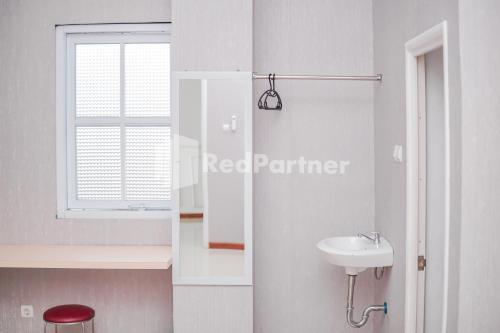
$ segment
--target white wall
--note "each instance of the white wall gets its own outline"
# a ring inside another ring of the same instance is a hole
[[[124,270],[32,269],[0,269],[0,333],[43,333],[43,310],[56,305],[76,303],[88,305],[96,310],[95,323],[96,332],[111,333],[163,333],[172,332],[172,302],[171,271]],[[20,319],[20,304],[30,304],[34,306],[34,319]],[[78,325],[77,330],[59,329],[59,333],[80,332]]]
[[[254,333],[333,333],[352,332],[345,320],[347,280],[344,270],[326,263],[315,248],[317,241],[330,236],[351,235],[361,231],[370,231],[374,228],[373,101],[373,82],[295,81],[276,81],[276,87],[284,101],[282,112],[258,110],[254,104],[254,136],[255,152],[269,155],[269,159],[296,159],[302,156],[309,159],[328,160],[350,160],[351,164],[344,176],[295,174],[283,175],[262,171],[254,176],[255,188],[254,245],[255,264]],[[254,0],[254,71],[261,73],[326,74],[354,74],[365,75],[373,73],[372,0],[289,0]],[[365,306],[373,303],[373,275],[371,271],[359,275],[355,297],[356,315]],[[254,82],[254,103],[268,86],[265,80]],[[357,332],[371,332],[371,322]]]
[[[179,117],[180,149],[181,158],[180,159],[180,180],[179,199],[180,213],[203,212],[203,195],[201,167],[202,162],[201,157],[201,80],[184,80],[180,83],[179,94],[181,113]]]
[[[389,313],[383,321],[376,319],[375,332],[401,333],[404,327],[405,239],[406,232],[405,221],[406,212],[405,205],[406,182],[405,164],[394,163],[392,159],[392,149],[395,144],[405,144],[406,139],[405,118],[405,82],[404,43],[446,19],[448,23],[450,103],[451,151],[451,226],[450,289],[448,303],[449,332],[456,332],[458,293],[458,271],[460,224],[461,120],[461,95],[458,32],[458,0],[408,0],[404,1],[386,0],[375,0],[373,4],[374,36],[374,60],[375,72],[384,74],[383,83],[375,89],[375,226],[391,243],[395,249],[394,266],[388,273],[384,279],[376,284],[376,302],[388,301]]]
[[[170,21],[170,2],[165,0],[90,0],[42,0],[26,2],[11,0],[1,0],[0,5],[0,54],[2,74],[0,78],[1,121],[0,132],[1,175],[0,180],[0,243],[100,244],[169,244],[171,238],[169,221],[159,220],[56,220],[56,183],[55,74],[55,25],[76,23],[161,22]]]
[[[0,243],[93,244],[170,244],[170,222],[160,220],[55,220],[56,209],[55,46],[55,24],[86,23],[170,22],[170,2],[166,0],[42,0],[30,1],[0,0],[0,211]],[[83,302],[96,307],[98,317],[96,330],[108,332],[172,332],[170,272],[145,271],[141,272],[118,271],[114,272],[39,270],[0,270],[0,332],[40,332],[42,328],[41,313],[47,306],[62,302]],[[35,305],[36,318],[21,320],[19,314],[20,303]]]
[[[252,70],[252,26],[251,22],[252,12],[252,0],[219,0],[215,2],[211,1],[191,0],[173,0],[172,5],[174,26],[173,41],[174,45],[173,66],[176,70],[207,71],[232,71],[236,70],[247,71]]]
[[[230,82],[219,80],[210,80],[207,85],[207,152],[216,156],[218,160],[228,159],[235,162],[245,158],[245,112],[251,112],[251,108],[245,107],[246,100],[245,89],[247,83],[242,81]],[[245,196],[244,173],[236,172],[225,173],[219,172],[207,172],[208,212],[208,242],[236,243],[244,244],[244,200]],[[222,123],[231,124],[232,115],[236,116],[237,131],[222,131]]]
[[[425,102],[426,140],[426,222],[425,244],[426,248],[425,293],[425,315],[424,332],[439,332],[442,326],[443,316],[443,300],[444,290],[443,279],[445,263],[443,241],[445,237],[445,132],[444,97],[443,49],[439,48],[425,55],[425,90],[426,98]]]
[[[463,124],[462,155],[463,170],[462,193],[462,227],[460,273],[460,301],[459,328],[456,332],[464,333],[473,332],[487,332],[498,331],[500,320],[497,309],[500,302],[498,287],[500,244],[498,237],[500,230],[500,156],[498,147],[500,140],[500,48],[498,41],[498,33],[500,29],[500,3],[495,0],[474,1],[468,0],[460,0],[460,40],[462,83]]]
[[[211,71],[232,71],[237,70],[252,71],[252,0],[223,0],[213,1],[191,0],[173,0],[172,7],[174,27],[173,34],[173,66],[174,70]],[[253,286],[184,286],[176,285],[174,289],[174,328],[176,333],[215,333],[251,333],[253,329]]]

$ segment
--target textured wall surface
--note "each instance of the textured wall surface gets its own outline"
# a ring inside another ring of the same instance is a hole
[[[49,307],[62,304],[75,303],[85,304],[94,308],[96,312],[95,326],[96,332],[115,333],[135,333],[139,332],[156,333],[172,332],[172,298],[171,271],[126,270],[30,269],[0,269],[0,333],[40,333],[43,329],[42,312]],[[20,319],[20,304],[30,304],[34,306],[34,319]],[[74,330],[66,330],[60,329],[59,332],[74,332]]]
[[[253,298],[253,288],[250,286],[182,286],[176,285],[174,288],[174,297],[175,301],[174,312],[175,333],[180,333],[184,332],[193,333],[218,333],[225,332],[252,333],[253,307],[252,296]]]
[[[79,23],[162,22],[170,21],[170,2],[166,0],[106,0],[102,1],[66,0],[30,1],[0,0],[0,60],[1,71],[0,82],[0,182],[0,243],[100,244],[170,244],[170,222],[161,220],[56,220],[56,153],[55,70],[55,24]]]
[[[444,288],[443,284],[444,264],[444,250],[443,241],[445,233],[444,219],[445,211],[445,175],[445,163],[444,94],[443,49],[439,48],[425,55],[425,72],[426,116],[426,183],[427,187],[426,208],[426,236],[425,240],[427,264],[425,274],[425,332],[439,332],[442,326],[443,316],[443,298]]]
[[[158,220],[56,220],[55,89],[55,24],[92,23],[170,22],[170,2],[166,0],[40,0],[31,1],[0,0],[0,217],[0,243],[95,244],[170,244],[170,222]],[[172,332],[172,298],[170,271],[116,271],[12,270],[0,269],[0,333],[41,332],[41,312],[48,306],[65,302],[80,302],[95,306],[97,313],[97,330],[103,332]],[[20,303],[35,305],[36,318],[20,320]]]
[[[498,287],[500,244],[498,240],[500,215],[499,203],[500,199],[500,157],[498,147],[500,140],[500,96],[499,92],[500,80],[500,47],[498,42],[500,2],[493,0],[480,1],[460,0],[460,40],[463,101],[463,184],[462,211],[462,234],[460,272],[460,308],[458,333],[499,331],[500,317],[497,312],[497,307],[500,302]]]
[[[192,184],[191,186],[184,186],[179,189],[179,204],[181,213],[188,212],[203,212],[203,195],[201,177],[201,149],[200,145],[201,139],[201,81],[197,80],[183,80],[179,85],[179,98],[182,110],[179,116],[179,133],[187,139],[181,141],[179,150],[183,152],[181,162],[186,164],[180,166],[180,184]],[[198,183],[193,183],[197,176]]]
[[[250,71],[252,67],[252,0],[221,0],[213,1],[191,0],[174,0],[172,9],[175,24],[173,38],[174,47],[173,66],[176,70],[207,71]]]
[[[406,228],[405,223],[406,213],[405,204],[406,182],[405,163],[399,164],[393,162],[392,149],[395,144],[406,144],[405,93],[405,54],[404,43],[445,20],[448,22],[450,104],[451,150],[451,214],[450,289],[448,301],[449,305],[449,332],[456,332],[457,295],[460,222],[460,169],[461,129],[460,125],[461,97],[458,33],[458,0],[409,0],[405,1],[377,0],[373,3],[374,37],[374,60],[375,72],[384,74],[383,84],[375,87],[375,207],[375,228],[388,238],[395,250],[394,266],[384,280],[377,282],[376,295],[376,302],[388,301],[390,314],[382,321],[376,319],[375,332],[401,333],[404,326],[405,246]]]
[[[172,9],[174,26],[173,35],[173,66],[174,70],[219,71],[232,71],[237,70],[250,71],[252,67],[252,0],[224,0],[212,1],[190,0],[173,0]],[[176,333],[251,333],[253,329],[253,286],[181,286],[174,286],[174,328]]]
[[[207,82],[207,116],[206,135],[207,139],[206,146],[207,152],[216,156],[219,161],[226,159],[237,161],[245,158],[245,139],[248,135],[245,130],[245,113],[253,111],[247,100],[248,95],[245,91],[249,86],[247,81],[226,82],[217,80]],[[204,223],[208,222],[208,242],[237,243],[244,244],[244,226],[245,186],[244,182],[245,174],[235,171],[230,173],[216,172],[207,173],[208,210],[205,210]],[[232,115],[236,117],[237,128],[235,132],[222,130],[222,123],[230,124]]]
[[[347,281],[344,271],[325,262],[315,247],[318,241],[327,237],[354,234],[361,231],[370,231],[374,228],[373,101],[373,82],[297,81],[276,81],[276,87],[284,101],[282,112],[258,110],[254,105],[254,152],[268,155],[270,159],[297,159],[302,156],[312,160],[349,160],[351,164],[344,175],[310,174],[274,174],[262,169],[254,178],[255,190],[254,226],[255,284],[254,289],[255,333],[333,333],[352,332],[345,320]],[[254,5],[254,71],[261,73],[324,74],[367,75],[373,73],[372,22],[372,1],[328,0],[299,1],[255,0]],[[373,275],[370,271],[360,275],[356,288],[355,303],[357,316],[363,307],[373,302]],[[267,81],[254,82],[254,101],[268,86]],[[358,332],[372,332],[370,324]]]

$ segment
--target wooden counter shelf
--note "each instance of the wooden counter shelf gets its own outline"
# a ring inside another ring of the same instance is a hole
[[[171,246],[152,246],[130,245],[125,246],[107,245],[102,246],[90,245],[0,245],[0,267],[7,268],[33,268],[88,269],[168,269],[171,265],[172,261]]]

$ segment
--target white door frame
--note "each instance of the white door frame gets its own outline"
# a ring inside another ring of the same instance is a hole
[[[445,174],[444,185],[445,219],[444,224],[445,234],[443,242],[444,249],[443,286],[443,310],[442,333],[446,333],[447,323],[448,293],[449,259],[450,200],[450,149],[449,106],[448,59],[447,22],[445,21],[405,43],[406,63],[406,153],[407,157],[406,174],[406,269],[405,292],[405,333],[416,333],[417,321],[417,307],[418,281],[417,276],[419,209],[419,186],[418,182],[419,172],[419,144],[418,91],[418,57],[438,48],[443,47],[444,91],[445,151]]]
[[[425,55],[422,55],[417,58],[418,104],[418,119],[419,117],[418,130],[419,149],[418,156],[418,236],[417,256],[427,258],[426,251],[427,192],[427,129],[426,90],[426,68]],[[426,271],[417,271],[417,312],[416,333],[424,333],[425,316],[425,279]]]

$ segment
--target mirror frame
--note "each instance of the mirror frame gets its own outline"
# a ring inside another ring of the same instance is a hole
[[[253,279],[253,185],[253,105],[252,72],[228,71],[173,71],[171,78],[171,115],[173,140],[172,141],[173,170],[172,181],[173,185],[172,198],[172,252],[173,256],[172,273],[172,280],[174,285],[253,285]],[[179,255],[180,237],[179,180],[179,142],[178,138],[180,125],[179,102],[179,82],[184,79],[203,80],[238,80],[245,81],[245,120],[244,124],[245,136],[245,156],[250,159],[250,170],[244,176],[244,240],[245,244],[244,257],[244,266],[245,274],[237,277],[225,276],[180,276],[180,260]]]

